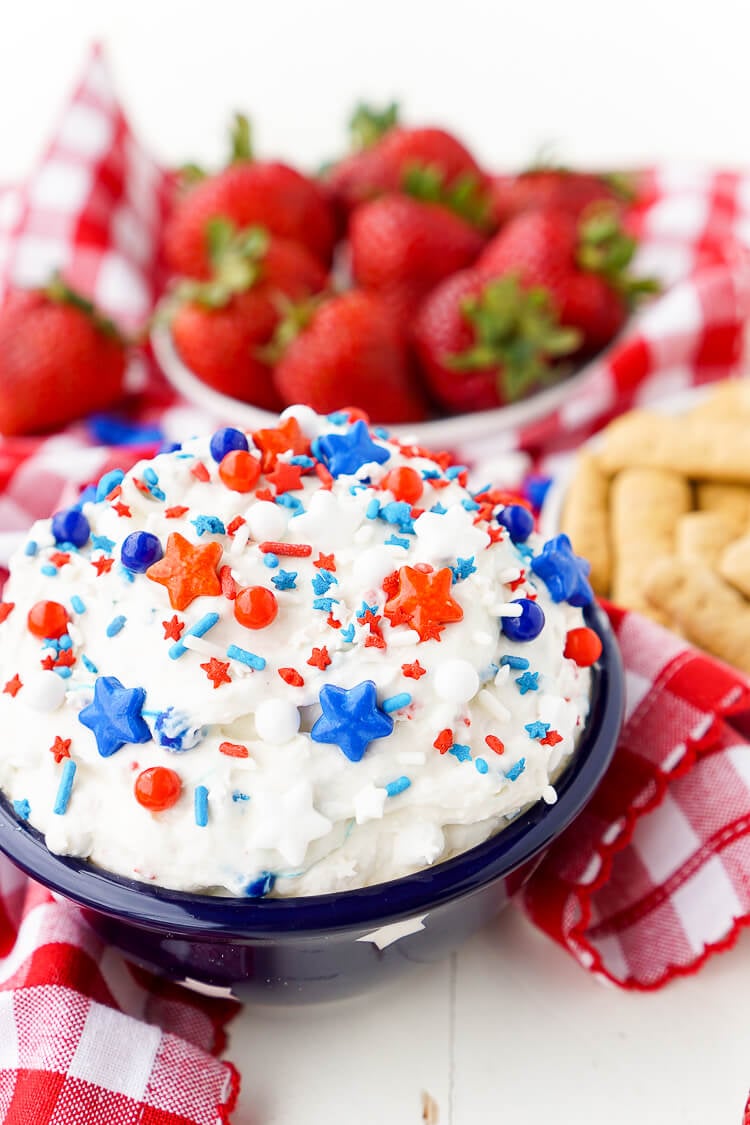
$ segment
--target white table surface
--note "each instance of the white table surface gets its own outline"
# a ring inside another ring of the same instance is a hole
[[[380,0],[376,7],[353,0],[294,0],[273,4],[247,0],[162,0],[157,4],[134,0],[28,0],[3,6],[0,20],[0,183],[23,176],[39,152],[93,37],[104,39],[132,123],[165,161],[221,159],[225,121],[234,108],[246,108],[256,119],[259,150],[314,166],[342,147],[347,110],[361,95],[381,102],[399,96],[410,119],[457,126],[482,159],[499,166],[521,165],[547,140],[570,162],[629,165],[665,158],[750,165],[750,138],[744,119],[750,100],[750,9],[745,0],[712,0],[711,5],[686,5],[680,0],[631,0],[616,21],[599,0],[566,0],[566,4],[471,0],[453,6],[434,0]],[[420,1125],[423,1089],[436,1100],[443,1125],[739,1125],[750,1079],[750,933],[698,974],[654,994],[627,994],[596,983],[512,909],[450,961],[361,999],[297,1010],[248,1007],[234,1024],[229,1055],[243,1072],[243,1092],[233,1125]]]

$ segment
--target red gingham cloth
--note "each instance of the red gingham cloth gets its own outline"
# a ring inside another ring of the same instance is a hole
[[[711,951],[727,947],[748,917],[750,894],[750,753],[741,712],[748,702],[748,686],[740,677],[638,617],[614,614],[628,673],[628,721],[611,771],[589,808],[545,861],[524,896],[528,914],[591,971],[628,988],[655,988],[678,973],[694,971]],[[238,1081],[232,1067],[217,1060],[233,1005],[191,994],[141,973],[100,944],[72,906],[59,902],[0,859],[0,1111],[11,1125],[114,1122],[147,1125],[201,1125],[229,1119]],[[568,449],[621,410],[659,395],[735,373],[742,355],[742,327],[750,306],[745,247],[750,247],[750,179],[724,173],[657,169],[642,175],[642,201],[630,218],[641,238],[640,262],[662,277],[667,290],[644,310],[551,419],[499,437],[492,448],[524,448],[541,455]],[[140,148],[116,100],[102,54],[95,51],[44,159],[23,189],[0,188],[0,286],[42,284],[57,267],[127,329],[142,325],[161,286],[158,233],[171,198],[172,179]],[[48,514],[111,466],[128,467],[149,448],[93,446],[81,424],[49,438],[0,441],[0,567],[33,519]],[[186,409],[152,380],[129,420],[158,422],[173,436],[179,435]]]

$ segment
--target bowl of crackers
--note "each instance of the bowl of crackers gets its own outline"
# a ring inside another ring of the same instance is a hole
[[[643,614],[684,636],[690,643],[750,674],[750,381],[739,378],[696,389],[620,416],[580,450],[568,481],[560,481],[546,503],[542,529],[548,534],[561,530],[569,536],[576,552],[591,560],[590,579],[597,595]]]

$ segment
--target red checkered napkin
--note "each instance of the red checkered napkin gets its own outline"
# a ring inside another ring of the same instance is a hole
[[[0,1119],[7,1125],[213,1125],[228,1121],[237,1096],[239,1076],[231,1065],[215,1058],[225,1047],[225,1025],[239,1005],[198,996],[139,971],[101,944],[73,905],[57,901],[45,890],[24,877],[0,856]]]
[[[524,906],[531,920],[567,949],[584,968],[628,989],[656,989],[676,976],[695,972],[711,953],[730,948],[743,925],[750,923],[750,684],[737,672],[688,646],[680,638],[636,614],[610,608],[626,669],[626,721],[612,765],[589,805],[548,854],[525,891]]]

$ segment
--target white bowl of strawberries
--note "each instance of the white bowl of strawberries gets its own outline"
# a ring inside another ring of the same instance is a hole
[[[315,180],[285,165],[251,159],[245,122],[240,118],[232,162],[224,170],[188,187],[177,202],[165,233],[165,257],[175,276],[151,335],[157,361],[179,392],[215,417],[253,428],[269,425],[280,408],[301,401],[322,414],[356,406],[371,419],[425,442],[455,444],[526,424],[554,410],[568,394],[572,380],[586,379],[588,362],[608,345],[625,325],[634,300],[652,286],[627,275],[636,242],[622,230],[623,197],[603,177],[547,169],[509,177],[489,177],[457,139],[440,129],[399,127],[391,110],[377,116],[360,109],[353,120],[361,147]]]

